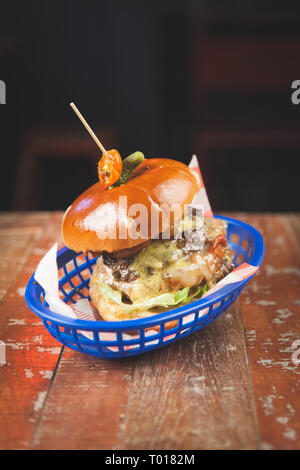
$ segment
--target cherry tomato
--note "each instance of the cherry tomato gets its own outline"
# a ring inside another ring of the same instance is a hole
[[[113,149],[107,151],[108,156],[103,153],[102,157],[98,163],[98,176],[101,183],[107,187],[115,183],[120,178],[122,171],[122,160],[120,155],[118,151]]]

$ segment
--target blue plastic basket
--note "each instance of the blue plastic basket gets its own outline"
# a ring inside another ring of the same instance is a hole
[[[192,333],[202,328],[219,316],[234,302],[246,284],[253,276],[237,283],[227,285],[217,292],[183,306],[147,318],[117,322],[76,320],[52,312],[45,301],[43,288],[35,281],[33,274],[27,286],[25,297],[26,302],[30,309],[41,318],[45,327],[59,342],[75,350],[102,358],[116,358],[136,355],[166,345]],[[88,297],[89,278],[96,259],[88,255],[78,254],[64,246],[57,254],[57,261],[60,274],[59,287],[64,297],[63,300],[68,303],[74,303],[80,298]],[[254,228],[248,224],[231,218],[215,216],[228,222],[228,229],[227,233],[228,245],[233,255],[235,267],[244,262],[257,266],[261,265],[264,254],[264,243],[261,234]],[[90,339],[83,335],[83,331],[90,333]],[[111,333],[107,341],[107,333]],[[171,321],[173,326],[169,328]]]

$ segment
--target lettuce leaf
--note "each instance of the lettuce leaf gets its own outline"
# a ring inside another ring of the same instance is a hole
[[[205,294],[208,289],[208,287],[206,283],[204,286],[198,287],[198,288],[194,293],[187,297],[184,301],[184,303],[186,303],[190,302],[193,298],[197,296],[201,296],[201,297]]]
[[[158,306],[167,307],[176,305],[180,303],[187,303],[196,296],[202,293],[202,296],[206,291],[208,286],[201,287],[194,293],[188,297],[189,290],[188,286],[174,293],[167,293],[156,296],[146,300],[142,302],[135,302],[132,304],[127,304],[122,301],[122,293],[113,289],[109,286],[104,284],[100,284],[100,289],[103,295],[105,296],[115,303],[121,306],[124,313],[130,313],[134,311],[141,310],[149,309]]]

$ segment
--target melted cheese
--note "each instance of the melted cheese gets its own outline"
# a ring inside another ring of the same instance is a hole
[[[165,292],[174,292],[184,287],[192,287],[201,284],[203,280],[211,287],[214,284],[213,279],[216,267],[214,256],[209,253],[209,246],[204,243],[205,240],[210,241],[216,237],[219,233],[226,234],[226,227],[224,223],[215,219],[205,219],[205,223],[199,229],[202,234],[203,231],[203,247],[197,251],[192,251],[188,252],[178,246],[177,240],[154,240],[133,257],[133,261],[130,265],[130,270],[135,271],[138,275],[137,279],[127,282],[115,279],[110,268],[103,263],[102,257],[99,258],[93,276],[97,276],[100,282],[105,283],[127,295],[132,302],[139,301],[142,299],[147,299]],[[185,230],[193,228],[195,222],[194,220],[191,226],[190,222],[184,226]]]
[[[133,301],[143,298],[149,298],[156,295],[162,291],[166,292],[164,280],[163,276],[170,265],[174,265],[183,261],[187,256],[183,256],[182,250],[179,250],[176,245],[176,241],[164,240],[154,240],[149,246],[144,249],[134,257],[134,261],[129,268],[139,273],[139,278],[134,282],[135,286],[131,286],[129,298]]]

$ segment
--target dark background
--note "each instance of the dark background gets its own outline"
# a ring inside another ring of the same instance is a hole
[[[296,211],[300,209],[299,195],[300,107],[291,103],[291,82],[300,78],[300,1],[167,1],[70,1],[27,0],[2,3],[0,15],[0,79],[5,81],[7,89],[7,105],[0,105],[1,210],[48,210],[65,209],[78,194],[97,180],[97,148],[69,107],[69,102],[74,101],[105,144],[118,149],[123,157],[137,150],[143,151],[146,157],[169,157],[188,163],[193,152],[198,155],[214,211]]]

